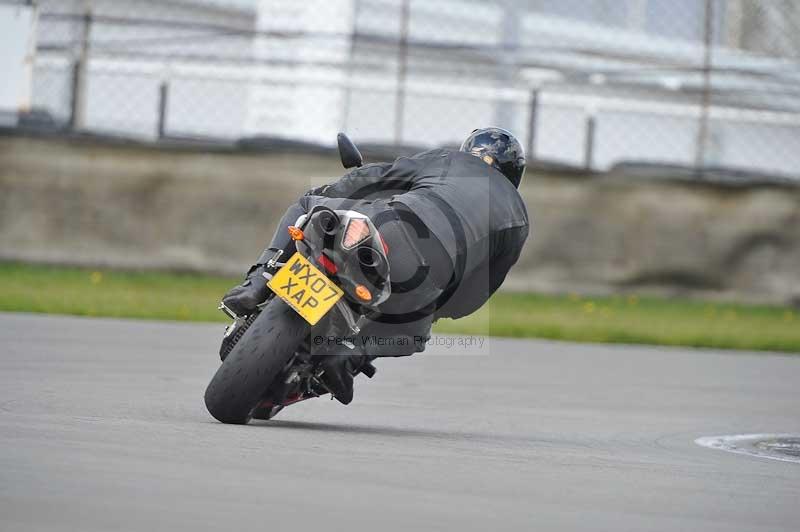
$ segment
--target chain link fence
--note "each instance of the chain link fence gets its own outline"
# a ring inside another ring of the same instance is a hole
[[[455,145],[473,128],[495,124],[514,131],[528,147],[529,158],[601,171],[627,165],[641,167],[671,165],[692,171],[722,169],[797,178],[800,170],[800,3],[790,0],[324,0],[38,0],[37,49],[33,74],[33,106],[49,115],[59,128],[149,139],[192,138],[228,141],[259,136],[332,145],[337,131],[345,130],[361,143],[414,146]]]

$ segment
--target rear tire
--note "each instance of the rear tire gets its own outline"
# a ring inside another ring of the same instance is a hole
[[[235,424],[246,424],[251,418],[252,412],[258,405],[269,386],[287,363],[310,330],[310,326],[290,307],[278,298],[274,298],[262,311],[229,353],[210,382],[205,393],[205,404],[210,414],[220,422]]]

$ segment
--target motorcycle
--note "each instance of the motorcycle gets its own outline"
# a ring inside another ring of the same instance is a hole
[[[265,280],[270,288],[269,298],[248,316],[238,316],[222,303],[218,307],[234,321],[225,330],[220,350],[222,362],[205,391],[205,404],[210,414],[222,423],[245,424],[252,419],[270,420],[286,406],[330,393],[321,379],[323,356],[334,356],[342,351],[364,350],[347,339],[357,336],[367,321],[378,314],[378,308],[391,294],[387,248],[372,220],[359,212],[317,206],[299,218],[288,230],[297,251],[288,258],[279,250],[267,264]],[[361,166],[363,162],[359,149],[341,132],[337,140],[342,165],[347,169]],[[375,367],[368,361],[359,371],[370,378],[376,373]]]

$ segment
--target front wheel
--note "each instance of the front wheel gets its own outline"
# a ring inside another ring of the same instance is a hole
[[[308,334],[310,327],[295,311],[278,298],[274,298],[264,308],[230,352],[210,382],[205,393],[205,404],[210,414],[222,423],[245,424],[251,419],[252,413],[259,403],[268,387],[284,367]]]

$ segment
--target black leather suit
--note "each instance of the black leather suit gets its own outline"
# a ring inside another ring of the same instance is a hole
[[[435,149],[388,163],[369,164],[350,172],[333,183],[311,190],[287,211],[272,241],[271,248],[292,251],[285,228],[319,203],[335,209],[351,209],[376,218],[389,219],[378,227],[389,248],[390,275],[393,289],[392,296],[381,307],[388,317],[364,328],[363,335],[371,354],[379,356],[401,356],[424,350],[433,320],[441,317],[458,318],[468,315],[480,308],[502,283],[510,269],[518,259],[529,232],[529,220],[523,200],[515,187],[504,175],[475,156],[459,151]],[[375,337],[385,339],[376,343]]]

